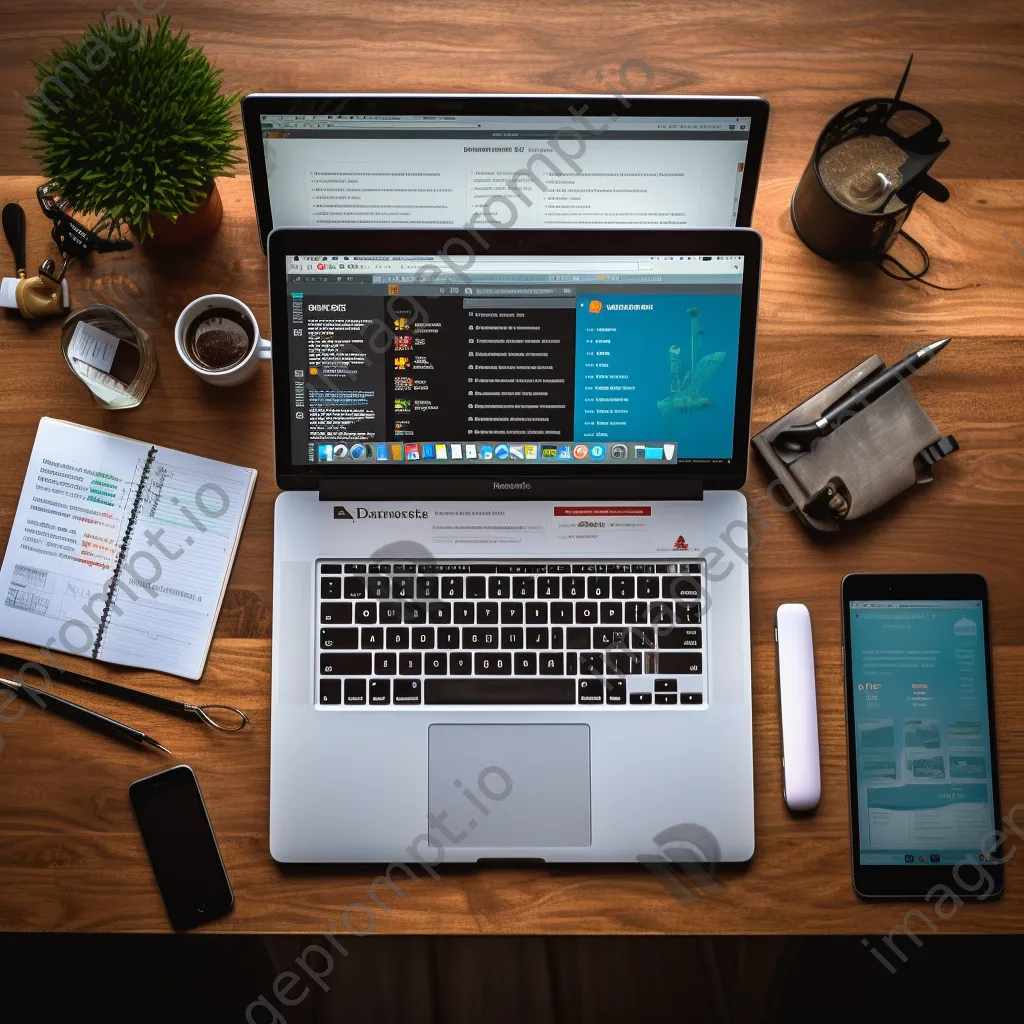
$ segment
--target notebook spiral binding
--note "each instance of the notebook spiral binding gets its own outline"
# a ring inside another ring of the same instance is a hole
[[[114,602],[114,595],[117,589],[128,548],[130,544],[143,498],[143,493],[154,461],[158,451],[155,446],[151,446],[143,466],[122,542],[119,549],[110,581],[110,585],[99,618],[95,639],[91,653],[92,659],[97,659],[109,618],[111,606]]]

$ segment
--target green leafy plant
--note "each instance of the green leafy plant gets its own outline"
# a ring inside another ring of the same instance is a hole
[[[221,95],[222,72],[211,64],[201,48],[190,47],[188,34],[172,33],[166,16],[142,31],[140,24],[119,20],[91,26],[77,45],[64,40],[47,61],[37,64],[37,89],[30,102],[34,110],[31,128],[44,174],[55,182],[57,192],[82,215],[97,214],[117,226],[127,225],[141,241],[151,235],[150,213],[158,212],[172,221],[202,204],[215,177],[229,173],[238,160],[231,112],[239,97]]]

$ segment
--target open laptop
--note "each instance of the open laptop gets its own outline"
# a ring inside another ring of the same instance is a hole
[[[745,477],[761,245],[751,229],[675,231],[494,231],[478,255],[448,231],[356,231],[282,227],[269,238],[277,480],[282,489],[275,510],[270,845],[277,861],[441,862],[513,857],[554,861],[628,861],[656,854],[665,837],[684,838],[705,861],[744,861],[754,849],[746,504],[738,490]]]
[[[243,99],[243,122],[262,246],[273,226],[335,226],[353,228],[604,228],[728,227],[750,225],[769,112],[768,102],[756,97],[613,95],[606,91],[598,95],[251,94]]]

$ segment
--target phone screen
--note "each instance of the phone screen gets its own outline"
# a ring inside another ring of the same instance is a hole
[[[139,781],[130,786],[130,796],[156,879],[171,921],[175,928],[187,928],[223,915],[231,908],[233,896],[216,841],[195,776],[188,766],[180,766]]]
[[[996,815],[984,610],[981,599],[957,600],[849,600],[849,647],[852,721],[858,830],[855,840],[861,865],[939,866],[992,860],[991,841]]]

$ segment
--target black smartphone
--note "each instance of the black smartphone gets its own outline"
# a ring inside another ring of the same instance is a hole
[[[175,929],[187,929],[225,915],[233,905],[233,894],[194,771],[184,764],[170,769],[134,782],[129,789],[130,798],[169,918]]]
[[[999,796],[987,586],[982,576],[971,574],[854,574],[843,579],[844,659],[854,889],[863,898],[922,899],[932,902],[944,897],[977,900],[997,898],[1003,891],[1003,835],[999,830]]]

